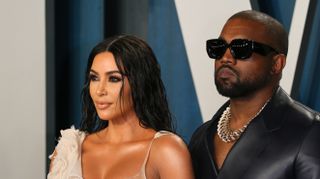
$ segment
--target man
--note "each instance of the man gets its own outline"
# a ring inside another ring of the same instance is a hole
[[[268,15],[258,12],[249,10],[240,12],[230,17],[224,26],[218,39],[207,40],[207,50],[209,57],[214,59],[215,69],[215,83],[218,91],[221,95],[231,98],[217,112],[212,119],[199,127],[193,135],[189,146],[197,179],[320,179],[320,117],[318,113],[291,99],[279,85],[283,69],[285,65],[288,46],[288,35],[280,23]]]

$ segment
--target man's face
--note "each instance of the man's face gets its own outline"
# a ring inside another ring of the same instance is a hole
[[[243,97],[248,96],[270,84],[270,82],[272,75],[272,56],[271,54],[264,56],[254,52],[250,57],[242,60],[236,59],[232,56],[229,49],[227,49],[224,55],[219,59],[215,60],[215,83],[218,91],[221,95],[232,98]],[[229,44],[232,40],[237,39],[247,39],[266,44],[270,44],[269,39],[267,38],[265,30],[261,24],[251,21],[239,19],[234,19],[227,22],[224,27],[220,35],[220,38],[225,40]]]

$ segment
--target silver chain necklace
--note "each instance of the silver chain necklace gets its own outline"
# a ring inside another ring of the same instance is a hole
[[[230,129],[231,111],[231,110],[230,106],[227,107],[221,116],[218,122],[217,128],[217,132],[220,139],[224,142],[229,143],[238,140],[241,135],[245,130],[251,121],[258,116],[265,107],[269,101],[271,99],[268,99],[265,103],[255,115],[245,124],[242,128],[234,130]]]

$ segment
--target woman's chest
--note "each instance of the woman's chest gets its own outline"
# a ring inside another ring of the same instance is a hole
[[[139,144],[121,145],[111,145],[89,146],[84,145],[81,158],[82,168],[82,173],[84,178],[88,179],[92,178],[96,179],[103,178],[139,178],[140,175],[145,175],[144,169],[147,157],[148,149],[148,145],[145,143],[137,143]]]

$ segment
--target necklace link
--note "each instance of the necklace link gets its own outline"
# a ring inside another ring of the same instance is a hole
[[[265,107],[270,100],[269,98],[265,103],[255,115],[241,128],[240,129],[232,130],[230,127],[231,113],[231,109],[230,105],[227,107],[221,116],[218,122],[217,128],[217,132],[220,139],[224,142],[229,143],[238,140],[249,124],[252,120],[258,116]]]

